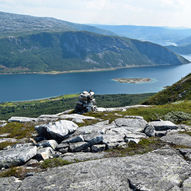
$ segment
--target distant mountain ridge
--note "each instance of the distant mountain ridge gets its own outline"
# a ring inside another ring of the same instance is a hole
[[[174,46],[167,46],[167,48],[179,54],[188,55],[190,55],[191,53],[191,36],[190,36],[186,38],[181,40],[176,43],[178,45]]]
[[[143,42],[113,35],[110,36],[105,34],[112,34],[114,33],[91,26],[76,24],[51,18],[42,18],[23,15],[4,13],[0,12],[0,37],[0,73],[47,72],[62,72],[74,70],[87,70],[110,69],[130,67],[150,66],[161,65],[175,65],[187,63],[189,62],[182,57],[177,55],[165,48],[159,45],[147,42]]]
[[[159,44],[164,45],[169,45],[188,37],[191,35],[191,28],[174,28],[166,27],[148,26],[144,26],[126,25],[91,25],[97,27],[99,27],[98,28],[111,31],[118,35],[126,37],[140,40],[144,41],[148,41]]]
[[[78,24],[65,21],[53,18],[47,17],[39,17],[24,15],[14,14],[10,13],[0,12],[0,37],[4,37],[14,35],[19,35],[36,33],[43,32],[55,32],[76,31],[87,31],[105,35],[115,35],[112,32],[101,29],[91,26],[82,24]]]

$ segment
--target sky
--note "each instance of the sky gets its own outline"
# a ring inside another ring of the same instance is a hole
[[[158,26],[183,27],[191,27],[191,21],[190,23],[191,13],[191,0],[0,0],[0,11],[12,13],[24,14],[36,16],[52,17],[72,22],[88,24],[99,24],[122,25],[135,25]]]

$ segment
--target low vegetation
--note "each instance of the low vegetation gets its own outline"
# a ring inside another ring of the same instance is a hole
[[[175,102],[185,100],[191,100],[191,74],[190,74],[185,77],[181,79],[181,80],[169,87],[168,87],[160,92],[156,94],[151,97],[146,101],[145,100],[144,104],[156,105],[160,105]]]
[[[107,157],[117,157],[130,156],[138,154],[143,154],[157,149],[160,148],[166,144],[163,142],[158,138],[147,138],[143,139],[137,144],[133,142],[130,142],[126,148],[120,147],[113,149],[108,150],[106,156]]]
[[[39,100],[20,102],[8,102],[0,104],[0,119],[7,119],[13,116],[14,116],[37,117],[42,114],[55,114],[63,111],[68,109],[72,109],[75,108],[76,103],[78,99],[79,94],[76,94],[72,95],[66,95],[53,98],[51,98]],[[97,95],[95,96],[97,104],[100,107],[116,107],[130,105],[139,104],[146,100],[149,97],[153,95],[154,94],[139,94],[135,95],[127,94],[117,94],[115,95]]]
[[[61,166],[67,165],[73,163],[71,162],[70,162],[61,158],[54,158],[52,159],[48,159],[43,161],[40,165],[41,168],[44,169],[56,167]]]

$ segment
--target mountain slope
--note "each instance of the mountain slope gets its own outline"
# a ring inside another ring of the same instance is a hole
[[[157,104],[155,105],[165,104],[182,100],[191,100],[191,74],[188,75],[176,83],[169,87],[156,94],[150,98],[144,103],[147,104]]]
[[[126,36],[124,37],[132,38],[145,41],[149,41],[163,45],[167,45],[175,43],[178,41],[183,39],[191,35],[191,29],[189,28],[175,28],[163,27],[143,26],[123,25],[92,25],[101,29],[108,30],[109,30],[121,36]]]
[[[92,26],[80,24],[77,24],[53,18],[41,17],[37,17],[25,15],[14,14],[10,13],[0,12],[0,37],[4,37],[8,36],[17,35],[28,34],[40,32],[54,32],[75,31],[86,31],[93,32],[106,35],[113,35],[113,33],[112,32],[97,28]]]
[[[42,33],[25,35],[18,37],[9,37],[0,39],[0,72],[38,72],[61,71],[91,69],[116,68],[135,66],[139,66],[168,65],[173,65],[187,63],[188,61],[163,47],[152,43],[111,36],[100,35],[98,34],[86,32],[73,32],[51,33],[46,32]]]

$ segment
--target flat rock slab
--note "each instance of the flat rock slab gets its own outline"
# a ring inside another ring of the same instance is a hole
[[[177,153],[170,149],[164,149],[157,152],[153,152],[142,155],[138,155],[130,157],[112,158],[101,159],[77,163],[57,168],[51,169],[49,171],[43,172],[27,178],[23,180],[19,188],[13,188],[13,190],[28,191],[41,190],[55,191],[56,190],[78,191],[93,190],[98,191],[121,190],[130,191],[134,190],[155,191],[168,191],[173,189],[171,188],[179,188],[182,182],[184,186],[184,180],[188,177],[191,172],[191,166],[181,157]],[[190,186],[185,181],[185,188]]]
[[[169,130],[178,129],[178,126],[173,123],[170,121],[152,121],[154,122],[149,122],[149,125],[153,126],[156,132],[157,131],[165,131]]]
[[[165,136],[161,138],[161,140],[166,142],[171,143],[178,145],[186,146],[187,147],[191,147],[191,136],[190,136],[186,134],[180,133],[182,134],[178,133],[170,133]]]
[[[51,122],[47,124],[43,124],[38,126],[35,126],[35,128],[39,135],[40,136],[47,138],[51,138],[58,141],[62,141],[63,139],[67,138],[68,135],[75,132],[75,131],[78,127],[78,125],[71,121],[65,120],[59,120],[61,121]]]
[[[62,114],[64,115],[59,115],[59,118],[64,119],[74,119],[89,120],[93,120],[97,118],[94,117],[81,115],[79,114]]]
[[[12,117],[7,121],[10,122],[18,122],[23,123],[32,122],[36,122],[39,120],[36,118],[22,117],[12,116],[14,117]]]
[[[134,118],[136,119],[130,118],[119,118],[115,120],[115,122],[114,120],[116,127],[121,127],[125,128],[130,131],[134,133],[139,132],[143,132],[147,124],[147,122],[143,119],[138,119]]]
[[[16,145],[16,146],[6,150],[1,150],[0,153],[0,168],[5,167],[15,166],[24,164],[26,162],[37,154],[37,148],[36,146],[32,146],[23,144],[24,145]]]
[[[63,159],[71,162],[82,161],[92,160],[104,158],[105,154],[106,153],[99,153],[83,152],[80,152],[76,153],[68,153],[64,154],[63,158],[62,156]]]

